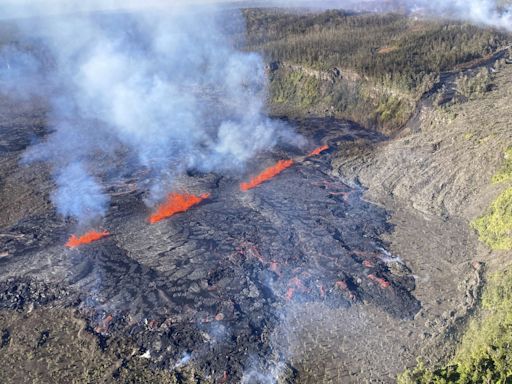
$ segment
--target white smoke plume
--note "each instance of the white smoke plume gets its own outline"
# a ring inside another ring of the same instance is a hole
[[[406,3],[413,11],[417,10],[419,11],[423,10],[435,15],[472,22],[478,24],[512,31],[512,4],[505,5],[505,2],[501,2],[494,0],[455,0],[449,1],[433,0],[414,0]]]
[[[340,8],[348,10],[381,12],[392,11],[398,11],[419,12],[429,16],[464,21],[486,26],[504,29],[512,32],[512,2],[505,0],[388,0],[319,0],[315,1],[309,0],[261,0],[259,1],[247,1],[246,3],[256,6],[301,7],[316,9],[333,9]]]
[[[76,14],[49,12],[52,16],[25,18],[16,21],[22,36],[34,46],[43,46],[44,55],[27,48],[9,45],[0,52],[0,84],[3,90],[15,90],[19,94],[35,93],[48,99],[50,106],[50,127],[53,131],[44,142],[30,148],[25,157],[26,161],[42,160],[50,162],[54,167],[57,189],[52,198],[60,214],[76,218],[85,223],[105,214],[109,200],[102,190],[100,177],[121,173],[132,165],[146,169],[151,173],[150,200],[155,201],[163,197],[176,176],[187,170],[220,171],[242,168],[245,162],[260,151],[270,149],[280,141],[299,145],[303,140],[281,123],[273,122],[265,116],[266,82],[263,62],[258,54],[235,51],[219,25],[239,16],[234,13],[223,13],[212,7],[206,7],[198,11],[188,7],[169,6],[152,10],[110,13],[82,12]]]

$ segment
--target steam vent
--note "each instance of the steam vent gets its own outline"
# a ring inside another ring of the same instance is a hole
[[[348,384],[355,383],[507,383],[512,381],[510,356],[512,295],[510,193],[511,148],[512,6],[509,2],[344,1],[334,2],[295,2],[139,1],[35,1],[0,4],[0,383]]]

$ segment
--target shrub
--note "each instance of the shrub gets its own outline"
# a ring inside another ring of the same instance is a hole
[[[505,163],[501,170],[492,178],[493,183],[500,183],[512,181],[512,147],[509,147],[505,152]]]
[[[477,230],[481,240],[487,244],[490,248],[498,250],[508,250],[512,249],[512,188],[509,188],[502,193],[491,205],[490,212],[472,222],[472,227]]]
[[[491,90],[492,80],[492,76],[490,70],[487,68],[481,68],[477,74],[473,76],[463,75],[459,77],[456,81],[456,86],[457,92],[466,98],[469,99],[480,96],[485,93]]]
[[[398,384],[410,384],[414,383],[423,384],[440,384],[448,383],[465,384],[476,383],[503,384],[512,382],[512,270],[505,270],[492,275],[488,282],[482,298],[482,310],[478,317],[471,321],[463,338],[461,345],[454,358],[445,367],[433,370],[427,369],[421,361],[414,369],[408,370],[399,376]]]

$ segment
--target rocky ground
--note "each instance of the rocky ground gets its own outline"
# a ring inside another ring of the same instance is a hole
[[[313,304],[296,309],[286,329],[297,327],[301,331],[291,336],[283,331],[282,344],[288,346],[293,365],[299,369],[299,382],[357,382],[394,382],[396,376],[405,366],[414,365],[419,355],[428,363],[437,363],[450,357],[469,317],[476,309],[486,275],[507,265],[508,253],[490,251],[480,243],[468,223],[482,214],[503,188],[492,184],[491,177],[502,164],[505,151],[512,141],[509,124],[512,119],[510,108],[512,67],[503,65],[493,80],[492,92],[439,108],[434,100],[455,100],[454,79],[458,74],[445,74],[441,77],[446,82],[427,95],[411,122],[398,137],[371,145],[363,141],[341,145],[333,165],[333,173],[343,179],[361,183],[367,190],[363,196],[389,211],[393,231],[382,236],[389,244],[389,251],[403,260],[415,276],[416,287],[413,295],[421,301],[422,308],[412,320],[398,320],[370,307],[352,307],[346,310],[326,309]],[[495,61],[483,61],[481,65],[494,68]],[[465,73],[475,73],[475,67],[461,69]]]
[[[0,237],[2,259],[0,301],[4,339],[0,352],[8,368],[3,371],[3,381],[18,382],[26,369],[26,381],[50,382],[58,378],[73,377],[76,382],[107,381],[125,376],[146,374],[130,367],[142,359],[166,380],[185,382],[196,377],[203,382],[238,382],[244,377],[250,382],[263,382],[275,375],[281,382],[296,381],[301,373],[289,364],[294,349],[302,349],[302,326],[315,318],[315,312],[303,312],[312,306],[343,313],[356,306],[364,317],[370,311],[379,311],[383,317],[398,322],[413,318],[421,308],[413,293],[415,283],[410,268],[387,251],[381,235],[391,230],[385,210],[362,199],[363,189],[333,176],[331,162],[340,146],[355,142],[376,143],[383,137],[350,124],[329,119],[315,119],[290,122],[311,141],[306,151],[282,148],[257,158],[250,168],[254,173],[282,158],[294,158],[295,165],[264,185],[248,192],[239,190],[240,175],[190,174],[180,179],[178,189],[194,193],[210,192],[210,198],[190,211],[154,225],[146,222],[151,210],[144,205],[144,172],[133,174],[105,185],[112,198],[110,210],[101,226],[112,232],[108,238],[73,251],[65,248],[66,239],[76,228],[56,215],[49,201],[52,180],[44,164],[27,165],[22,162],[23,150],[33,141],[45,139],[44,119],[44,112],[36,108],[15,107],[6,101],[2,134],[2,202],[7,207]],[[307,151],[326,143],[331,149],[315,157],[305,158]],[[281,340],[283,326],[289,338]],[[93,349],[90,360],[81,358]],[[182,377],[181,369],[187,369],[189,377]]]

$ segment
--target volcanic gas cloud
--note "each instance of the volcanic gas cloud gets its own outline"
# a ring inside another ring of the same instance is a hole
[[[208,198],[210,194],[203,194],[199,196],[188,194],[170,193],[164,203],[157,207],[156,211],[149,217],[148,221],[152,224],[156,223],[162,220],[172,216],[178,213],[184,212]]]
[[[268,180],[274,177],[286,169],[290,167],[294,164],[294,160],[281,160],[273,166],[266,169],[258,175],[253,178],[248,182],[241,183],[240,187],[242,191],[247,191],[254,188],[259,185]]]
[[[81,245],[88,244],[97,241],[110,235],[109,231],[104,231],[100,232],[96,231],[90,231],[79,237],[73,234],[66,243],[66,247],[71,248],[75,248]]]
[[[329,149],[329,146],[325,145],[320,147],[319,147],[315,149],[311,152],[309,153],[307,157],[311,157],[316,156]]]

